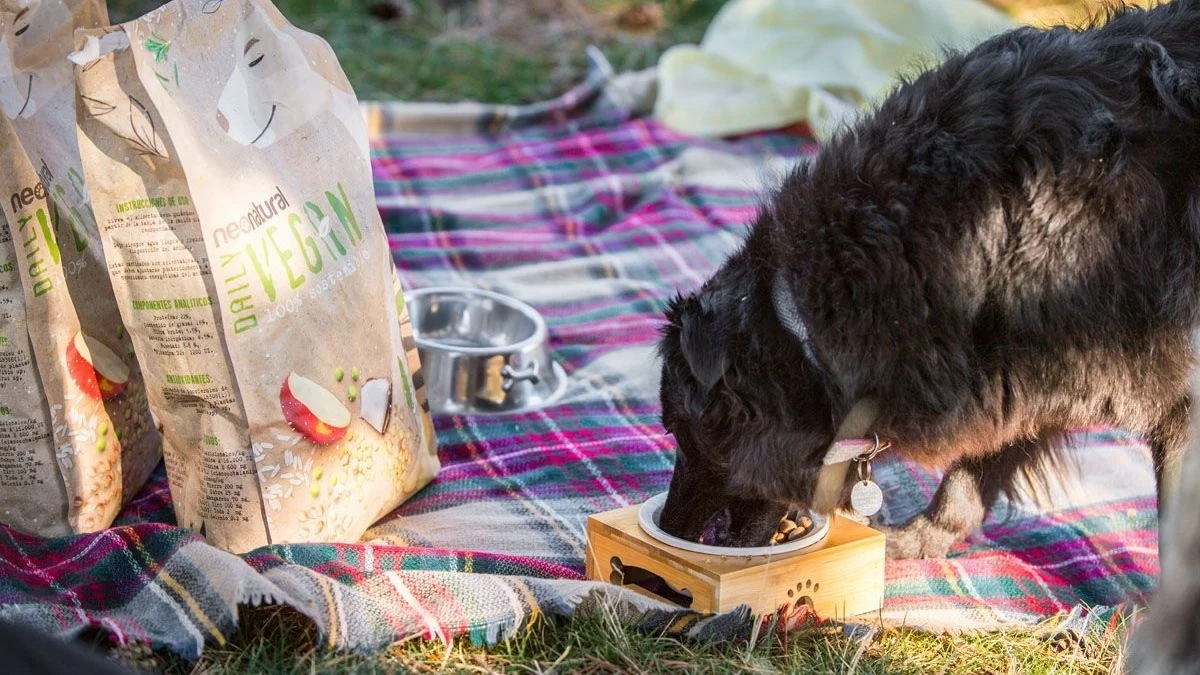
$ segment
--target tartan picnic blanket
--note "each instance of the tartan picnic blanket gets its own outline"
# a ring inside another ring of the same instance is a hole
[[[532,303],[548,319],[554,355],[570,376],[565,396],[547,410],[515,416],[440,417],[436,419],[443,469],[436,481],[356,543],[275,545],[239,557],[208,546],[199,535],[175,526],[162,469],[109,531],[45,541],[0,528],[0,616],[66,635],[97,628],[118,643],[142,642],[192,657],[235,629],[239,604],[284,603],[312,618],[330,647],[370,650],[413,635],[447,640],[461,635],[485,644],[511,635],[539,617],[564,615],[617,600],[641,626],[704,639],[726,639],[745,634],[745,612],[706,618],[584,579],[586,516],[640,502],[666,488],[673,461],[673,444],[659,425],[654,345],[666,300],[678,290],[698,287],[738,243],[755,212],[763,186],[817,149],[797,133],[770,133],[729,140],[688,139],[650,119],[655,87],[653,72],[616,75],[594,51],[589,79],[558,100],[526,107],[389,103],[363,105],[371,129],[378,200],[405,288],[464,284],[499,291]],[[1028,626],[1054,615],[1075,626],[1096,624],[1145,601],[1157,581],[1157,527],[1152,474],[1145,446],[1115,431],[1096,430],[1077,433],[1073,450],[1085,478],[1043,495],[1048,510],[1015,503],[996,508],[986,527],[942,560],[888,562],[884,621],[938,629]],[[875,468],[887,496],[883,520],[900,523],[928,503],[939,476],[884,457]]]

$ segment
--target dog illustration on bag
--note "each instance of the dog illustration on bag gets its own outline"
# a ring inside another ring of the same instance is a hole
[[[251,4],[235,41],[239,59],[220,96],[216,116],[218,123],[228,136],[242,145],[266,148],[311,122],[325,110],[331,110],[353,136],[362,156],[369,159],[365,126],[356,98],[352,92],[344,90],[324,76],[307,54],[328,50],[327,45],[302,45],[300,41],[319,41],[319,38],[275,26],[261,9]]]
[[[52,58],[51,50],[38,48],[47,44],[61,41],[60,32],[71,32],[73,24],[72,12],[64,0],[5,0],[0,6],[0,19],[3,23],[0,35],[0,107],[8,119],[29,118],[42,109],[53,94],[63,87],[71,86],[71,72],[69,68],[46,68],[42,60]]]

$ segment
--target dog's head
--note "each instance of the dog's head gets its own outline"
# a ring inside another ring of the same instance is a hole
[[[660,348],[663,363],[661,390],[663,425],[677,440],[676,466],[659,525],[673,536],[720,546],[754,546],[767,544],[789,506],[810,504],[828,445],[832,443],[843,407],[837,403],[820,369],[808,359],[798,340],[783,327],[773,308],[771,267],[748,247],[731,258],[716,276],[696,294],[676,299],[669,308]]]

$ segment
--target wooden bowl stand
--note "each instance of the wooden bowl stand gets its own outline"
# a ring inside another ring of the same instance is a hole
[[[653,598],[708,613],[724,613],[745,603],[758,615],[770,614],[785,606],[790,607],[806,604],[822,618],[837,619],[878,611],[882,607],[884,594],[884,535],[878,531],[836,515],[824,540],[809,548],[776,556],[719,556],[689,552],[663,544],[645,533],[638,524],[638,505],[589,516],[588,525],[587,575],[590,579],[617,584]],[[670,586],[666,598],[638,585],[657,580]]]

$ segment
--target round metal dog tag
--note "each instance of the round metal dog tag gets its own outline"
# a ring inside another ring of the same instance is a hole
[[[881,488],[874,482],[870,480],[863,480],[854,484],[851,493],[851,505],[854,511],[863,516],[873,516],[881,509],[883,501],[883,494]]]

